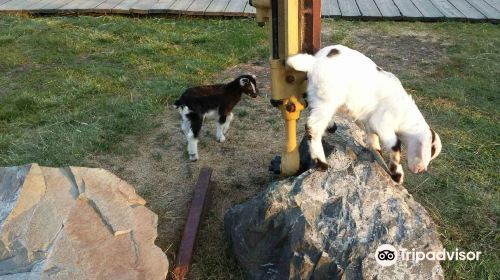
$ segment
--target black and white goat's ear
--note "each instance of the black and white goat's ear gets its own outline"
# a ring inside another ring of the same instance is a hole
[[[241,78],[240,81],[240,86],[242,86],[242,87],[249,84],[250,82],[251,81],[247,78]]]
[[[430,129],[432,138],[431,151],[431,160],[437,157],[441,151],[442,147],[441,141],[439,135],[432,129]]]
[[[251,75],[253,79],[257,80],[255,79],[257,79],[256,75]]]

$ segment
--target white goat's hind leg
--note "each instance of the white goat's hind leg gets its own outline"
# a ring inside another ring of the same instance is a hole
[[[401,155],[401,142],[393,132],[389,134],[385,134],[385,137],[381,137],[381,140],[386,150],[390,151],[390,160],[389,169],[391,177],[396,183],[401,184],[404,179],[404,173],[401,163],[400,165]]]
[[[336,110],[336,107],[333,106],[329,107],[324,106],[317,108],[313,108],[309,117],[307,121],[306,130],[306,134],[310,141],[310,151],[312,160],[315,160],[317,165],[322,171],[326,171],[328,168],[328,164],[326,163],[326,159],[321,141],[324,133],[326,129]]]
[[[186,135],[186,136],[188,144],[187,150],[188,149],[189,160],[192,161],[197,161],[199,157],[198,154],[198,147],[197,149],[198,143],[198,138],[195,137],[193,132],[192,129],[189,129],[189,131]]]

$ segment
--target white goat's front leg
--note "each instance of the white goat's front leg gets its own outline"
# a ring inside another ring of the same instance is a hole
[[[367,136],[369,146],[373,151],[374,152],[378,153],[381,157],[382,155],[381,148],[378,135],[377,134],[372,132],[368,132],[368,138]]]
[[[311,159],[316,162],[317,166],[320,170],[325,171],[328,169],[328,164],[326,163],[326,159],[321,141],[324,133],[338,106],[333,106],[323,106],[315,108],[312,108],[311,113],[307,121],[306,128],[306,134],[310,142],[310,147]]]
[[[386,134],[379,135],[381,140],[384,147],[390,154],[390,158],[389,169],[391,177],[396,183],[401,184],[404,178],[404,173],[401,163],[400,165],[401,155],[401,142],[394,133],[384,133]]]
[[[225,135],[229,129],[230,123],[232,121],[233,117],[233,113],[229,113],[226,117],[225,115],[220,115],[218,121],[216,125],[217,129],[216,134],[216,140],[219,142],[224,142],[226,139]]]

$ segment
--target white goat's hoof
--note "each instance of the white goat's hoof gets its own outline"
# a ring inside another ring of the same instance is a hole
[[[220,143],[227,141],[226,140],[225,136],[222,136],[217,139],[216,140]]]
[[[189,154],[189,160],[193,162],[197,161],[198,159],[198,155],[196,154]]]

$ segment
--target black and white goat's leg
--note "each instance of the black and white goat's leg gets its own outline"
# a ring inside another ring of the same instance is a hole
[[[401,142],[394,133],[388,135],[387,137],[380,139],[384,145],[385,149],[389,151],[390,155],[389,169],[391,178],[397,183],[400,184],[403,182],[404,176],[404,172],[401,163],[400,164],[401,158]]]
[[[225,135],[229,129],[230,124],[233,118],[233,114],[232,112],[226,115],[219,115],[219,119],[216,125],[217,129],[216,134],[216,140],[219,142],[224,142],[226,139]]]
[[[185,118],[183,116],[183,120],[182,127],[184,132],[188,143],[187,148],[190,161],[196,161],[199,159],[198,150],[198,139],[202,124],[203,118],[200,114],[192,113],[187,114]]]
[[[310,147],[311,159],[316,162],[317,167],[322,171],[326,171],[328,167],[321,140],[324,133],[327,128],[329,123],[332,118],[337,106],[333,106],[329,105],[324,105],[320,107],[310,109],[312,110],[306,124],[306,135],[310,142]]]

